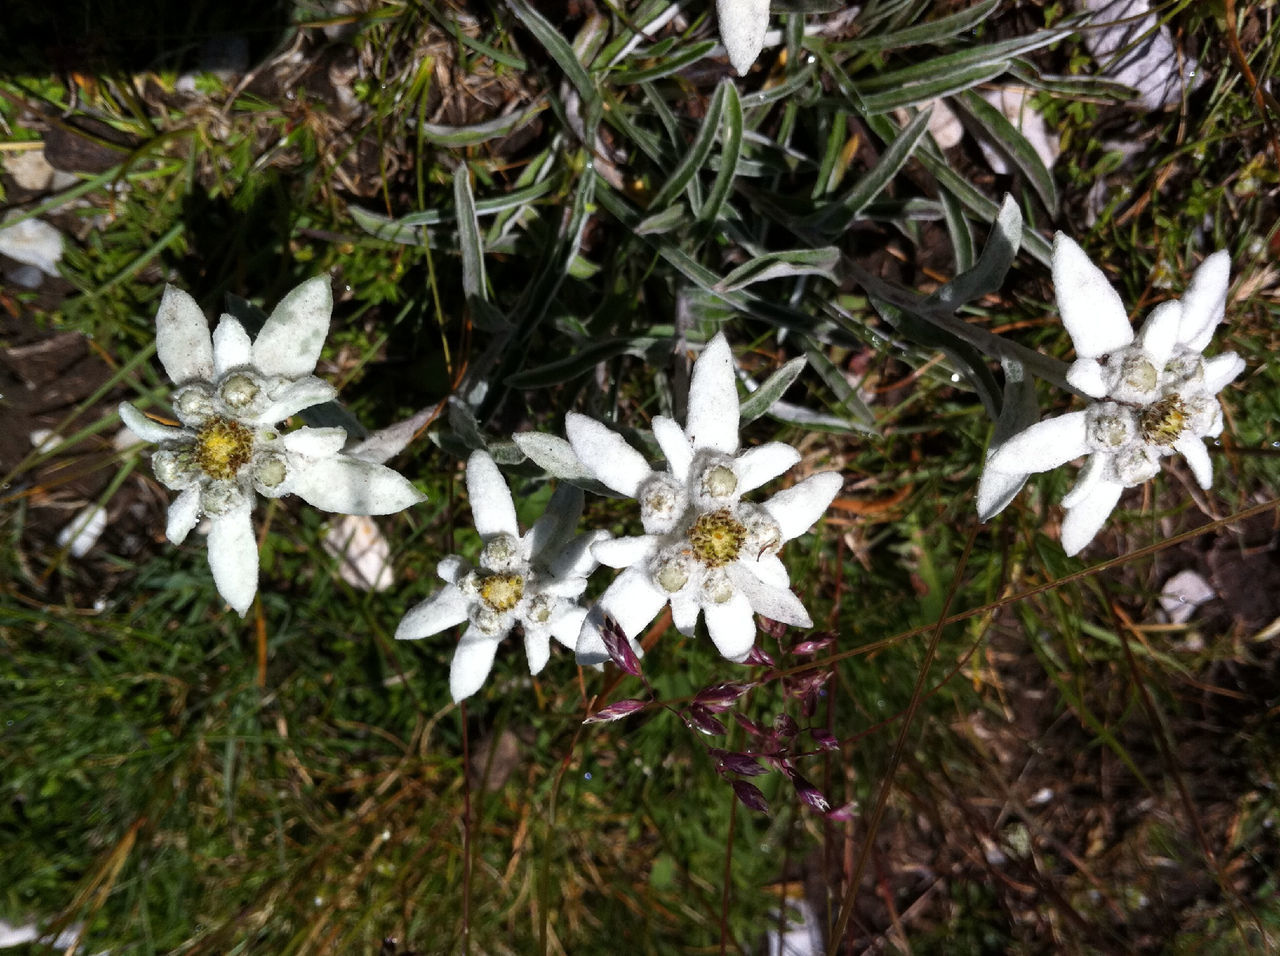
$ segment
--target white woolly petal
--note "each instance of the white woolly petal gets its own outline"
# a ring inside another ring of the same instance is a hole
[[[618,435],[602,424],[585,416],[571,412],[566,417],[566,433],[575,453],[586,468],[608,487],[624,495],[634,498],[641,483],[653,473],[643,456]]]
[[[252,343],[242,324],[231,315],[223,315],[212,335],[214,375],[220,378],[230,369],[248,365],[251,360]]]
[[[315,459],[329,458],[340,453],[346,442],[346,433],[344,429],[336,427],[302,427],[284,435],[280,440],[288,452],[305,457]]]
[[[586,588],[587,580],[586,576],[573,576],[548,579],[543,579],[539,589],[541,593],[572,600],[577,598]]]
[[[200,488],[192,487],[183,491],[169,505],[167,516],[166,536],[174,545],[180,545],[197,523],[201,515]]]
[[[251,605],[257,589],[259,565],[258,549],[251,519],[251,499],[247,499],[221,515],[210,516],[211,528],[207,543],[209,564],[216,587],[220,594],[235,611],[243,617]]]
[[[1205,361],[1203,366],[1204,378],[1204,386],[1207,392],[1215,395],[1242,373],[1246,367],[1243,359],[1234,352],[1227,352]]]
[[[716,4],[719,33],[733,67],[739,75],[745,76],[762,50],[768,23],[769,9],[769,0],[717,0]]]
[[[571,650],[575,649],[580,631],[588,609],[576,606],[572,606],[560,612],[549,622],[548,627],[551,634],[561,645]]]
[[[668,463],[670,473],[683,483],[687,482],[693,454],[693,449],[683,429],[672,419],[659,415],[652,419],[652,431]]]
[[[332,400],[337,394],[336,388],[313,375],[288,382],[264,408],[250,419],[254,424],[268,426],[281,422],[303,410]]]
[[[122,421],[127,428],[143,441],[154,443],[164,443],[192,437],[191,433],[182,428],[164,425],[149,418],[129,403],[121,403],[118,409]]]
[[[1055,236],[1052,259],[1052,271],[1056,297],[1063,322],[1071,338],[1078,358],[1094,358],[1114,351],[1130,343],[1133,335],[1122,301],[1101,270],[1091,262],[1078,244],[1061,232]]]
[[[1113,456],[1101,453],[1094,453],[1088,457],[1077,477],[1075,484],[1062,500],[1064,508],[1071,509],[1090,495],[1094,487],[1101,478],[1108,473]]]
[[[1212,486],[1213,468],[1211,460],[1202,438],[1192,435],[1184,434],[1173,443],[1173,448],[1183,455],[1197,482],[1203,490],[1209,490]]]
[[[294,378],[310,375],[314,370],[328,332],[333,303],[329,277],[316,277],[301,284],[289,292],[274,309],[252,345],[252,364],[266,375]]]
[[[599,564],[592,551],[594,545],[612,537],[608,531],[598,529],[575,537],[550,561],[549,568],[552,575],[557,578],[585,576],[591,574]]]
[[[460,640],[450,666],[450,691],[455,704],[475,694],[483,685],[492,667],[499,640],[483,635],[475,628],[468,628]]]
[[[811,476],[792,487],[784,490],[763,503],[763,507],[778,524],[784,541],[794,538],[808,530],[824,513],[843,485],[843,478],[838,472],[823,472]]]
[[[1010,473],[998,471],[990,467],[989,461],[981,475],[975,497],[975,501],[979,522],[987,522],[1003,511],[1023,487],[1028,477],[1027,473]]]
[[[746,596],[736,592],[728,601],[719,604],[707,603],[702,605],[710,637],[722,655],[730,661],[740,662],[746,658],[755,642],[756,629],[751,606]]]
[[[468,459],[466,470],[466,482],[475,528],[484,541],[495,535],[504,533],[516,537],[520,536],[514,504],[508,485],[491,457],[485,451],[474,451]]]
[[[710,449],[732,454],[737,450],[739,438],[739,403],[735,383],[734,364],[731,350],[723,333],[718,333],[706,345],[694,366],[689,390],[687,424],[684,432],[694,450]]]
[[[207,319],[194,299],[187,293],[172,286],[166,286],[156,317],[156,336],[157,354],[170,380],[179,385],[195,380],[211,380],[214,370],[212,341]]]
[[[1071,508],[1067,509],[1061,529],[1061,545],[1068,556],[1076,554],[1092,541],[1115,507],[1123,490],[1122,483],[1109,480],[1098,480],[1092,484],[1088,494],[1084,496]]]
[[[525,537],[525,542],[531,559],[536,560],[545,555],[549,558],[561,551],[569,542],[583,510],[584,498],[582,490],[566,482],[560,482],[543,513],[534,523]]]
[[[749,449],[738,456],[734,463],[734,469],[738,477],[737,494],[746,493],[779,476],[801,461],[801,454],[791,446],[780,442],[772,442]]]
[[[768,619],[795,626],[812,627],[813,621],[800,600],[789,588],[774,588],[753,574],[749,563],[736,562],[728,566],[728,576],[735,586],[747,599],[753,611]]]
[[[1230,280],[1230,257],[1224,249],[1207,257],[1196,271],[1182,299],[1182,316],[1177,341],[1195,351],[1202,352],[1210,342],[1214,331],[1224,315]]]
[[[441,579],[450,584],[456,584],[470,569],[469,563],[459,555],[449,555],[437,561],[436,572]]]
[[[639,634],[657,615],[668,600],[668,595],[651,581],[647,568],[634,565],[621,572],[586,616],[576,644],[577,662],[589,666],[610,660],[600,630],[605,612],[612,616],[628,636],[637,654],[642,652],[638,640]]]
[[[353,445],[347,452],[351,456],[376,463],[383,464],[403,450],[434,417],[440,406],[432,405],[414,414],[403,420],[372,433],[365,439]]]
[[[640,535],[642,536],[612,538],[594,543],[590,551],[597,561],[606,566],[616,568],[626,568],[648,559],[656,553],[660,537],[653,535]]]
[[[789,572],[781,560],[776,555],[766,554],[753,561],[745,562],[756,576],[762,581],[775,588],[790,589],[790,583]]]
[[[469,603],[458,587],[451,585],[435,593],[429,598],[413,607],[400,622],[394,635],[397,640],[419,639],[433,635],[467,620]]]
[[[1159,305],[1153,310],[1145,321],[1139,334],[1142,350],[1158,370],[1164,367],[1176,346],[1183,309],[1182,304],[1176,300],[1170,300]]]
[[[1069,366],[1066,378],[1067,383],[1084,394],[1094,398],[1101,398],[1107,394],[1108,388],[1108,378],[1105,368],[1095,359],[1077,359]]]
[[[700,602],[693,594],[682,591],[670,595],[670,600],[673,623],[679,633],[691,637],[695,635],[697,619],[703,607]]]
[[[365,515],[392,514],[424,500],[425,496],[400,474],[386,467],[340,455],[325,459],[307,460],[304,467],[293,469],[289,477],[289,490],[321,510],[342,514]]]
[[[527,660],[531,675],[536,675],[542,671],[550,657],[550,632],[544,628],[536,630],[526,627],[524,641]]]
[[[986,464],[986,468],[1009,474],[1028,474],[1046,471],[1059,466],[1089,451],[1086,429],[1086,411],[1077,411],[1039,422],[1010,438],[992,453]]]

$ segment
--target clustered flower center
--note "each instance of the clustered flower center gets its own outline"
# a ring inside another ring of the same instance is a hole
[[[504,574],[494,574],[484,578],[479,587],[480,596],[486,605],[495,612],[504,613],[513,609],[523,597],[525,582],[520,574],[506,573]]]
[[[209,477],[219,480],[230,480],[252,459],[253,441],[251,430],[239,422],[220,417],[213,417],[196,433],[195,456],[200,467]]]
[[[747,535],[746,529],[726,508],[700,514],[688,531],[688,539],[695,557],[707,567],[718,568],[737,559]]]
[[[1171,395],[1143,409],[1139,417],[1139,423],[1142,436],[1149,443],[1164,446],[1172,445],[1182,434],[1186,425],[1188,414],[1186,405],[1178,395]]]

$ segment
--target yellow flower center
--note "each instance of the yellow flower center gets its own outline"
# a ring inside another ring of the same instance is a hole
[[[524,580],[519,574],[495,574],[485,578],[480,584],[479,589],[481,598],[489,608],[498,613],[510,611],[521,601],[524,591]]]
[[[1143,438],[1148,443],[1165,446],[1172,445],[1181,435],[1186,424],[1187,412],[1184,402],[1178,396],[1173,395],[1143,409],[1139,417],[1140,430]]]
[[[695,557],[707,567],[720,567],[737,559],[746,537],[746,529],[732,515],[728,509],[722,509],[700,514],[688,532],[688,539]]]
[[[212,478],[224,481],[233,478],[252,456],[253,442],[251,431],[241,423],[215,416],[196,433],[195,456],[201,469]]]

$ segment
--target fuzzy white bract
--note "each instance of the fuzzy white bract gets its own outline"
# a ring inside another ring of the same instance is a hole
[[[801,460],[797,450],[777,441],[739,452],[739,409],[732,353],[722,333],[709,342],[693,368],[685,428],[663,415],[653,418],[653,433],[667,460],[667,469],[657,472],[625,440],[599,422],[571,412],[566,421],[567,436],[581,463],[609,488],[639,501],[645,535],[607,540],[592,549],[602,564],[623,569],[588,615],[576,644],[579,663],[594,664],[609,659],[601,631],[606,613],[615,619],[636,648],[637,634],[670,602],[675,627],[683,634],[693,635],[699,614],[705,615],[709,636],[726,659],[741,661],[749,654],[757,632],[752,612],[788,624],[807,627],[813,624],[801,601],[791,592],[788,572],[777,556],[783,543],[806,531],[823,514],[843,484],[837,472],[816,473],[758,505],[741,500],[743,495],[786,471]]]
[[[540,673],[550,656],[550,637],[573,649],[586,612],[577,602],[597,564],[590,547],[609,536],[604,530],[572,536],[584,504],[581,490],[564,483],[557,488],[546,510],[525,535],[519,533],[514,503],[507,484],[489,454],[476,450],[467,461],[466,482],[475,526],[484,544],[476,568],[457,555],[441,559],[436,570],[447,586],[408,612],[395,632],[396,639],[420,639],[467,621],[450,668],[450,690],[456,703],[478,692],[491,670],[498,644],[518,625],[522,628],[530,674]]]
[[[769,0],[716,0],[717,17],[720,36],[726,48],[731,64],[739,75],[745,76],[763,48],[769,14]]]
[[[161,446],[152,456],[153,471],[163,485],[181,493],[169,506],[166,536],[180,545],[204,514],[209,517],[208,556],[218,593],[243,617],[258,589],[258,550],[251,520],[255,492],[274,499],[292,492],[320,509],[345,514],[390,514],[425,498],[407,480],[387,467],[341,454],[348,437],[342,428],[302,428],[284,434],[274,426],[300,411],[333,398],[335,389],[312,374],[328,330],[333,301],[327,279],[315,278],[295,288],[277,306],[253,341],[236,318],[224,314],[211,336],[207,319],[191,296],[173,287],[166,288],[157,316],[157,355],[176,388],[171,400],[180,428],[153,422],[128,402],[120,405],[121,420],[140,438]]]
[[[1159,473],[1161,458],[1177,453],[1183,455],[1201,488],[1211,488],[1212,465],[1203,440],[1220,434],[1224,424],[1217,394],[1244,370],[1244,361],[1232,351],[1207,359],[1202,355],[1224,315],[1231,263],[1225,250],[1210,255],[1197,270],[1183,298],[1162,303],[1150,313],[1135,338],[1119,295],[1075,242],[1059,232],[1054,244],[1053,271],[1057,304],[1078,356],[1066,376],[1071,385],[1096,400],[1083,410],[1042,421],[1011,437],[990,454],[978,491],[978,510],[985,519],[1007,477],[1047,471],[1084,454],[1089,456],[1075,486],[1063,500],[1066,511],[1061,537],[1064,550],[1073,556],[1094,538],[1126,489],[1141,484]]]

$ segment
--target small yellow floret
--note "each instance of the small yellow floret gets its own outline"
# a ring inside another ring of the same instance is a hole
[[[522,599],[524,591],[524,580],[519,574],[496,574],[485,578],[480,584],[479,589],[480,595],[485,604],[495,612],[502,613],[512,610]]]
[[[694,556],[707,567],[720,567],[737,559],[746,537],[746,528],[732,516],[728,508],[700,514],[687,534]]]
[[[251,431],[240,423],[216,416],[200,429],[196,436],[195,457],[200,467],[209,477],[219,480],[232,479],[252,457],[253,443]]]

